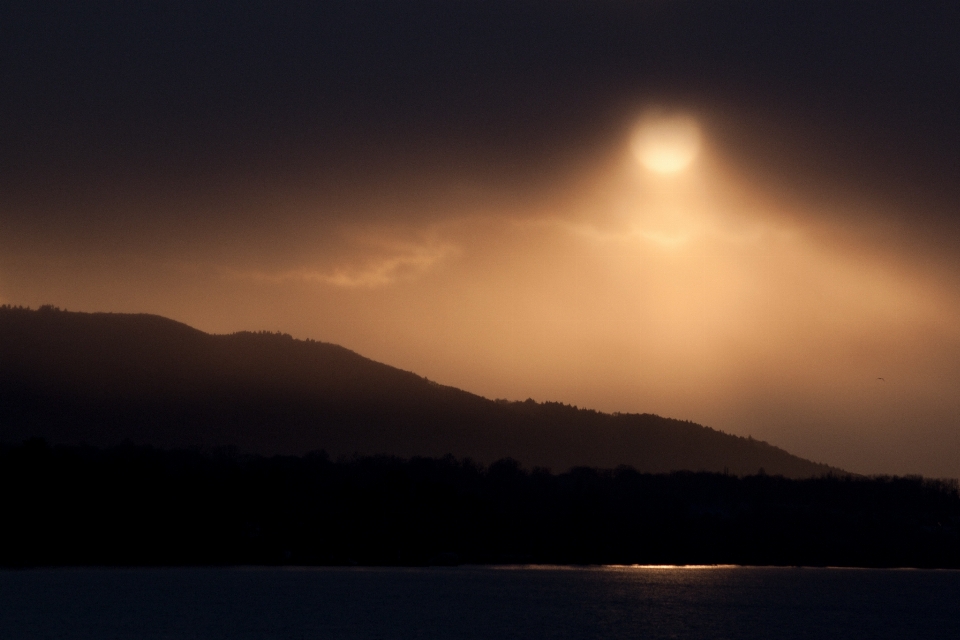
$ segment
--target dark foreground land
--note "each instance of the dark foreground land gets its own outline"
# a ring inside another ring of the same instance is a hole
[[[840,476],[796,480],[760,475],[744,477],[710,473],[641,474],[627,467],[610,470],[579,468],[561,474],[525,469],[508,459],[485,467],[459,459],[368,457],[331,461],[323,452],[300,457],[240,456],[228,450],[205,452],[124,446],[108,449],[50,446],[41,440],[0,447],[0,480],[3,492],[0,563],[7,566],[66,565],[327,564],[412,565],[470,563],[705,564],[960,567],[960,500],[956,482],[909,478],[859,478]]]

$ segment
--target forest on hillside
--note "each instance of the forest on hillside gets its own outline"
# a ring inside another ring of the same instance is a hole
[[[52,446],[38,439],[0,447],[0,484],[4,492],[0,563],[5,566],[84,565],[414,565],[470,563],[627,564],[713,564],[960,568],[960,498],[956,481],[895,477],[860,478],[845,474],[798,480],[776,476],[683,472],[650,475],[625,466],[614,469],[578,468],[562,473],[526,468],[510,458],[485,466],[467,459],[375,456],[332,459],[323,451],[301,456],[240,455],[235,449],[167,450],[128,444],[116,447]]]
[[[645,472],[698,471],[781,474],[790,477],[813,477],[840,470],[800,458],[763,441],[727,434],[695,423],[648,414],[609,414],[554,402],[506,402],[487,399],[360,356],[344,347],[277,334],[244,332],[214,336],[158,315],[68,312],[46,307],[37,310],[0,306],[0,442],[14,443],[38,436],[52,443],[110,447],[125,441],[166,448],[236,446],[244,453],[302,455],[321,448],[336,456],[351,454],[471,458],[487,464],[508,457],[561,472],[579,466],[613,468],[624,463]]]

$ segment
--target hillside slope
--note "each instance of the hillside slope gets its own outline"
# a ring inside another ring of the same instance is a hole
[[[763,442],[729,435],[695,424],[647,414],[606,414],[553,403],[492,401],[371,360],[338,346],[266,333],[207,334],[169,319],[148,315],[67,312],[45,307],[39,310],[0,308],[0,441],[15,442],[38,435],[52,442],[109,445],[124,441],[170,447],[235,445],[244,452],[298,454],[325,448],[331,455],[378,454],[470,457],[484,463],[511,456],[526,465],[562,470],[575,466],[614,467],[625,463],[647,473],[687,469],[749,474],[763,468],[767,473],[795,477],[815,476],[837,470],[799,458]]]

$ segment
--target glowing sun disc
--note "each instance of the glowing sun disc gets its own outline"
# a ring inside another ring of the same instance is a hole
[[[687,168],[696,158],[699,153],[701,141],[699,127],[694,119],[686,116],[658,116],[645,118],[634,131],[631,142],[632,151],[644,167],[656,173],[665,174],[676,174]]]

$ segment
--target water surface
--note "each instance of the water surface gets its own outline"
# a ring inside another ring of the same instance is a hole
[[[540,568],[459,567],[455,568],[308,568],[44,569],[0,572],[0,638],[113,639],[222,639],[563,638],[688,638],[693,639],[806,638],[960,638],[960,571],[752,568],[652,568],[648,567]]]

